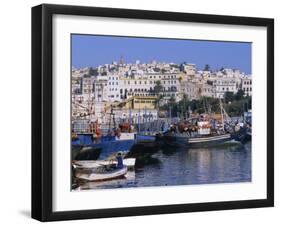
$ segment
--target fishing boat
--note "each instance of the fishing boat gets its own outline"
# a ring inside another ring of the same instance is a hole
[[[239,125],[240,124],[236,125],[236,129],[238,127],[233,135],[233,138],[237,141],[239,141],[244,144],[245,143],[251,140],[252,136],[252,131],[250,127],[248,126],[250,125],[244,124],[243,126],[239,126]]]
[[[105,159],[115,152],[122,151],[127,151],[131,149],[135,142],[135,138],[136,134],[131,127],[125,127],[122,123],[117,127],[115,122],[114,113],[110,112],[111,116],[113,116],[113,127],[111,127],[111,120],[109,120],[109,124],[107,133],[103,134],[100,127],[101,126],[98,122],[98,120],[91,122],[84,119],[84,125],[80,126],[74,125],[74,127],[84,128],[84,131],[77,132],[75,135],[77,139],[72,141],[72,148],[79,147],[86,147],[97,153],[97,150],[101,150],[100,154],[97,159]],[[95,159],[82,159],[85,160],[97,160]],[[78,122],[79,121],[75,121],[74,124]]]
[[[135,141],[135,133],[130,123],[126,130],[126,128],[121,124],[117,125],[115,119],[114,106],[112,105],[108,106],[110,112],[106,114],[106,106],[102,114],[103,114],[106,119],[101,125],[100,120],[101,116],[96,113],[95,106],[96,103],[92,101],[90,95],[87,101],[84,102],[87,103],[83,105],[74,100],[73,105],[79,110],[72,119],[72,160],[90,160],[105,159],[113,153],[120,151],[125,151],[129,150],[134,145]],[[105,117],[107,114],[110,117]]]
[[[131,133],[122,133],[119,135],[114,135],[116,134],[110,135],[105,135],[98,137],[93,137],[93,133],[81,133],[76,135],[80,138],[76,141],[72,143],[72,147],[86,147],[96,153],[100,150],[101,150],[99,155],[97,159],[105,159],[115,152],[122,151],[130,150],[133,145],[134,145],[135,141],[135,134]],[[87,160],[96,160],[94,159],[84,159]]]
[[[195,116],[181,122],[170,125],[170,128],[167,132],[158,134],[157,141],[164,143],[164,145],[178,146],[197,147],[208,147],[223,144],[235,139],[234,134],[226,123],[230,118],[225,111],[220,100],[221,113],[219,117],[212,116],[212,114],[202,114],[195,117]],[[235,133],[236,135],[240,133]]]
[[[233,136],[236,141],[239,141],[244,144],[245,143],[252,140],[252,113],[250,109],[248,112],[244,112],[243,118],[237,119],[234,128],[234,132]]]
[[[122,168],[110,167],[100,167],[89,170],[89,172],[76,172],[75,177],[81,180],[83,180],[95,182],[111,180],[115,179],[124,178],[128,170],[126,165]]]
[[[211,125],[211,122],[209,120],[202,118],[192,118],[178,125],[174,125],[165,133],[158,135],[157,140],[162,142],[167,145],[178,146],[199,147],[203,147],[221,144],[229,141],[233,139],[232,135],[221,128],[221,126],[216,123],[216,125]]]

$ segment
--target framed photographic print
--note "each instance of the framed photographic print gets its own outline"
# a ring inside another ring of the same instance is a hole
[[[172,213],[274,206],[274,19],[152,11],[43,4],[32,8],[32,217],[41,221],[46,221]]]

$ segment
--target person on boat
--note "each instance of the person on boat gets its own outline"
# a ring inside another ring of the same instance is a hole
[[[122,153],[120,152],[118,152],[116,157],[117,161],[117,168],[121,169],[122,167],[123,169],[124,164],[123,166],[123,162]]]

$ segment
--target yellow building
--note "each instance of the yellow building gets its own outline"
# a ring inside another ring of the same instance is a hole
[[[135,96],[133,97],[128,99],[122,102],[117,102],[111,103],[109,102],[105,103],[104,109],[106,112],[110,112],[111,108],[114,110],[130,110],[128,109],[135,110],[141,110],[145,109],[150,110],[155,110],[156,108],[155,103],[157,99],[157,97],[155,96]]]
[[[154,110],[155,108],[155,104],[157,97],[153,96],[135,96],[129,99],[125,102],[124,109],[134,109],[132,110],[141,109],[149,109]]]

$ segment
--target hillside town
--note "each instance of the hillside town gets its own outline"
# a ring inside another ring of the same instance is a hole
[[[172,164],[164,157],[154,158],[161,152],[164,156],[166,152],[171,154],[184,155],[180,150],[203,148],[219,147],[221,145],[243,147],[250,148],[251,132],[251,114],[251,106],[252,84],[251,76],[236,69],[229,69],[211,70],[210,65],[205,65],[204,70],[198,70],[195,64],[185,63],[180,64],[159,62],[143,63],[137,60],[134,64],[124,62],[121,58],[119,63],[115,62],[99,66],[95,68],[91,67],[76,69],[72,67],[72,144],[73,188],[81,186],[88,190],[89,184],[84,181],[94,182],[89,188],[108,187],[114,187],[114,181],[122,182],[126,188],[136,181],[135,176],[130,176],[132,171],[136,173],[135,169],[141,169],[153,163],[167,164],[168,169],[172,165],[182,166],[177,160]],[[145,184],[150,186],[154,178],[144,178]],[[204,162],[210,162],[207,154],[204,158]],[[109,181],[104,184],[99,181]],[[160,181],[158,185],[164,185]],[[166,178],[166,172],[163,177]],[[186,158],[182,156],[178,158]]]
[[[161,105],[166,104],[172,99],[178,102],[185,98],[189,100],[197,100],[203,97],[207,97],[223,99],[226,93],[231,93],[236,94],[238,90],[242,90],[244,96],[252,96],[252,77],[242,72],[238,69],[221,68],[220,70],[211,70],[210,66],[206,65],[204,70],[198,70],[195,64],[187,63],[178,64],[172,63],[166,63],[153,61],[149,63],[142,63],[138,60],[134,63],[127,63],[121,58],[119,62],[101,65],[95,68],[90,67],[82,68],[72,68],[72,119],[87,118],[93,120],[98,119],[102,124],[107,122],[110,113],[114,107],[114,115],[119,119],[131,117],[134,121],[138,116],[147,117],[151,120],[155,120],[158,116],[157,104]],[[161,95],[161,101],[158,100]]]

